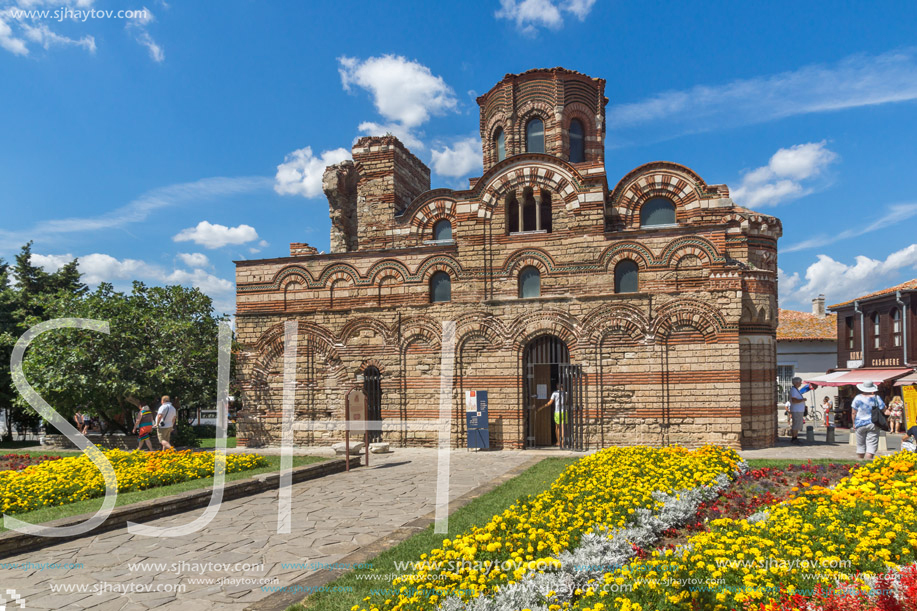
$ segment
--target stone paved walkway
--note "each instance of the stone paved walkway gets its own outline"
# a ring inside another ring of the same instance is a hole
[[[26,599],[26,609],[89,609],[100,611],[157,608],[187,611],[242,609],[272,595],[258,584],[229,582],[235,580],[271,579],[271,586],[291,586],[315,571],[308,568],[285,568],[282,563],[332,563],[434,510],[437,468],[436,451],[399,448],[389,455],[371,455],[370,466],[293,486],[292,534],[277,534],[277,491],[225,502],[214,520],[203,530],[185,538],[157,539],[130,535],[123,529],[64,543],[19,556],[3,559],[2,563],[82,563],[82,568],[38,570],[0,569],[0,590],[13,589]],[[460,450],[451,453],[450,499],[454,499],[535,458],[531,451],[475,452]],[[195,511],[150,522],[154,526],[171,526],[186,523],[201,514]],[[84,587],[84,592],[54,592],[51,586]],[[152,592],[126,592],[141,585],[154,587]],[[145,568],[131,570],[133,563],[148,563]],[[228,571],[213,564],[231,565]]]

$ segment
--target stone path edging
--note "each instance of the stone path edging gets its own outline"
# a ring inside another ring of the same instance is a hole
[[[126,527],[128,522],[142,522],[208,506],[212,493],[212,486],[204,489],[185,492],[180,494],[152,499],[115,508],[103,523],[88,533],[67,537],[43,537],[11,531],[0,533],[0,559],[27,551],[32,551],[83,537],[93,537],[103,532]],[[223,500],[227,501],[279,488],[280,471],[274,471],[227,483],[223,491]],[[335,459],[294,468],[292,472],[293,484],[345,471],[345,459]],[[41,525],[60,527],[78,524],[88,519],[93,514],[82,514],[48,522]],[[361,466],[360,457],[351,457],[351,467]]]
[[[308,595],[303,592],[328,584],[351,571],[348,569],[334,569],[314,572],[289,587],[287,591],[278,592],[247,607],[243,611],[284,611],[290,606],[300,602]],[[364,563],[422,531],[435,522],[435,510],[413,521],[340,559],[335,563],[347,566]],[[524,472],[550,455],[536,456],[488,482],[470,491],[450,502],[450,514]],[[303,591],[290,591],[298,588]]]

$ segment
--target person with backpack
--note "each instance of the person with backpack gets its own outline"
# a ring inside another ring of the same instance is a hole
[[[857,449],[857,455],[859,459],[872,460],[878,449],[880,427],[874,420],[873,412],[877,410],[883,414],[887,415],[888,411],[884,402],[877,394],[879,388],[871,381],[867,381],[857,385],[857,389],[861,391],[853,400],[852,407],[853,426],[855,430]]]
[[[177,411],[170,401],[170,397],[166,395],[162,397],[159,409],[158,408],[155,426],[157,427],[157,436],[164,450],[173,448],[170,442],[170,437],[177,415]]]

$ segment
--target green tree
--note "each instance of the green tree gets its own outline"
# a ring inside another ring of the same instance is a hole
[[[23,366],[28,381],[46,401],[65,417],[70,417],[79,406],[107,421],[108,425],[128,431],[132,428],[131,414],[138,401],[151,402],[163,394],[177,397],[185,408],[214,404],[216,396],[219,317],[215,315],[211,299],[198,290],[178,286],[150,287],[136,281],[130,294],[116,292],[110,284],[103,283],[93,292],[59,292],[42,300],[43,318],[32,317],[27,321],[33,324],[51,318],[89,318],[109,322],[110,334],[80,329],[62,329],[49,332],[35,339],[26,354]]]
[[[15,423],[20,430],[37,425],[40,421],[35,413],[14,402],[15,395],[8,366],[12,348],[19,336],[28,329],[28,320],[44,319],[44,303],[60,293],[78,295],[85,293],[87,287],[81,282],[77,259],[73,260],[50,274],[32,263],[32,241],[23,246],[12,267],[0,259],[0,363],[0,409],[4,409],[5,439],[11,439],[11,425]]]

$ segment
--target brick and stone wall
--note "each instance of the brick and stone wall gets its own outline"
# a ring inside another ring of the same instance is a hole
[[[332,253],[318,255],[299,243],[291,245],[291,257],[237,262],[237,337],[243,348],[238,371],[246,408],[239,420],[239,444],[276,445],[280,441],[284,321],[299,321],[295,406],[297,421],[343,420],[344,397],[369,365],[381,370],[382,421],[436,419],[439,414],[443,322],[454,321],[456,330],[451,408],[453,445],[465,445],[463,391],[488,389],[493,446],[523,447],[529,415],[523,359],[533,339],[551,334],[566,343],[570,362],[583,367],[584,440],[589,447],[640,443],[697,445],[710,442],[745,448],[772,445],[775,436],[776,241],[781,231],[779,220],[736,206],[724,185],[708,185],[688,167],[662,161],[637,167],[609,190],[601,157],[581,164],[568,164],[556,137],[546,154],[514,153],[498,165],[485,162],[485,173],[466,190],[429,189],[429,170],[393,137],[363,138],[354,146],[354,161],[330,167],[323,178],[332,224]],[[557,69],[508,77],[482,99],[482,119],[538,101],[552,106],[566,99],[571,80],[582,85],[579,96],[595,94],[592,112],[604,119],[604,81]],[[665,197],[675,206],[677,223],[668,226],[640,227],[640,207],[652,197]],[[615,268],[624,259],[637,263],[640,284],[636,293],[615,293]],[[382,438],[396,444],[434,444],[437,432],[408,430],[390,425]],[[297,444],[329,444],[342,439],[343,432],[311,430],[294,426]],[[540,270],[540,297],[519,298],[519,273],[528,266]],[[431,304],[430,278],[442,270],[451,278],[451,301]],[[541,230],[519,231],[511,216],[538,201]],[[432,226],[444,218],[452,225],[452,241],[433,241]],[[604,127],[596,133],[597,151],[603,147]]]

